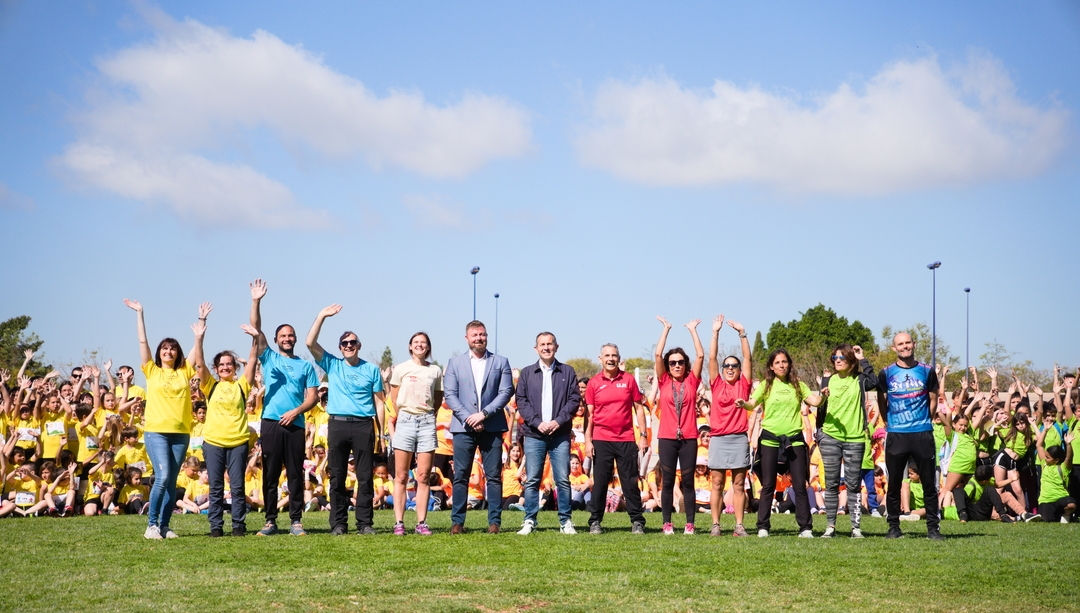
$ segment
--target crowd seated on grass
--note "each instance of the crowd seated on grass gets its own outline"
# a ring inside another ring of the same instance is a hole
[[[56,517],[137,514],[145,511],[155,474],[143,443],[145,390],[135,382],[135,368],[87,365],[34,378],[1,371],[0,462],[4,478],[0,517]],[[1019,522],[1038,521],[1075,522],[1075,500],[1080,500],[1080,468],[1072,466],[1077,449],[1076,374],[1056,372],[1051,395],[1014,378],[1002,395],[996,371],[988,369],[989,389],[981,392],[974,367],[958,390],[939,389],[933,432],[938,450],[940,510],[944,520]],[[657,383],[650,374],[641,382],[648,414],[646,431],[634,430],[651,443],[640,458],[641,474],[615,476],[603,501],[591,499],[591,458],[586,456],[585,428],[588,417],[584,396],[573,424],[570,464],[572,509],[583,510],[602,504],[608,512],[623,509],[622,483],[637,480],[644,512],[659,511],[663,476],[657,462]],[[862,515],[884,516],[886,424],[871,395],[867,397],[868,420],[862,478],[855,483],[842,478],[839,490],[839,515],[850,513],[848,494],[858,487]],[[190,382],[193,413],[189,447],[177,480],[176,513],[207,514],[210,490],[201,446],[208,386],[196,376]],[[734,513],[731,477],[716,490],[708,470],[710,387],[704,380],[697,391],[698,448],[695,466],[680,466],[674,480],[679,483],[682,471],[693,471],[694,500],[686,500],[680,488],[674,488],[674,505],[679,511],[691,505],[706,514],[715,503],[724,515]],[[523,486],[526,474],[514,400],[505,408],[510,427],[504,438],[503,499],[486,501],[482,463],[477,453],[468,490],[469,509],[498,505],[507,510],[523,510]],[[327,456],[327,386],[319,388],[319,403],[306,415],[305,511],[329,511]],[[264,511],[259,427],[264,383],[258,369],[246,400],[250,443],[243,490],[249,510]],[[444,402],[436,416],[438,443],[431,471],[429,511],[449,510],[453,498],[451,412]],[[810,406],[803,420],[809,460],[808,496],[812,514],[826,514],[825,483],[815,409]],[[743,483],[746,512],[754,512],[764,503],[776,513],[794,512],[794,487],[782,464],[773,500],[759,500],[760,474],[756,466]],[[385,437],[380,435],[374,467],[374,509],[394,508],[394,466]],[[923,484],[912,466],[901,490],[902,521],[925,520]],[[548,464],[540,488],[541,509],[556,510],[556,489]],[[406,509],[415,510],[415,465],[408,478]],[[279,480],[279,509],[290,504],[285,471]],[[355,506],[355,476],[351,461],[347,488]],[[386,420],[397,419],[392,401],[386,399]],[[230,506],[231,487],[225,485],[226,509]],[[938,380],[944,382],[947,368],[938,367]],[[244,368],[259,368],[258,363],[240,361]],[[757,431],[749,437],[756,449]]]

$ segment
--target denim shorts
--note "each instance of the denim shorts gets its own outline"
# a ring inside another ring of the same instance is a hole
[[[432,452],[437,448],[436,429],[436,417],[434,413],[420,415],[404,413],[398,413],[394,437],[392,443],[394,449],[413,453]]]

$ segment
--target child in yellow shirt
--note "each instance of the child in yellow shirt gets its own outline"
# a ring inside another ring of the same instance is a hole
[[[121,434],[124,442],[115,455],[115,462],[117,467],[123,471],[133,467],[139,469],[140,479],[144,476],[149,477],[153,475],[152,466],[144,445],[138,442],[139,430],[131,425],[122,429]]]
[[[390,478],[387,465],[380,462],[374,467],[373,484],[374,493],[373,506],[374,509],[389,508],[393,506],[393,493],[394,483],[392,478]]]
[[[86,516],[93,516],[100,512],[108,512],[116,493],[115,478],[113,473],[114,459],[114,453],[110,451],[101,452],[101,460],[88,471],[86,489],[84,493],[83,511]]]
[[[149,495],[149,489],[142,482],[143,471],[137,467],[131,466],[127,471],[127,482],[120,491],[118,498],[118,503],[122,511],[126,514],[141,514],[146,506]]]

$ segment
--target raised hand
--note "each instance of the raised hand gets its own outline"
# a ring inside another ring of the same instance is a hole
[[[258,337],[260,333],[257,329],[252,326],[248,324],[241,324],[240,326],[243,331],[250,336],[254,337]]]
[[[326,307],[319,312],[319,317],[325,318],[327,317],[331,317],[337,314],[342,310],[343,306],[340,304],[333,304],[327,307]]]
[[[856,359],[861,361],[861,360],[865,359],[863,349],[858,345],[853,345],[853,352]]]
[[[714,333],[720,331],[722,328],[724,323],[725,317],[722,313],[714,317],[712,325],[712,329]]]
[[[657,320],[660,321],[666,330],[671,330],[669,329],[673,326],[662,316],[656,316]]]
[[[23,353],[26,360],[27,361],[29,361],[34,357],[35,353],[34,351],[30,349],[26,349]]]
[[[89,371],[89,378],[96,381],[100,378],[101,370],[95,366],[89,366],[84,369],[84,376]]]
[[[205,320],[210,312],[214,309],[212,303],[208,302],[203,302],[199,307],[199,318]]]
[[[141,304],[137,301],[128,299],[124,299],[124,304],[137,312],[142,312],[143,308]]]
[[[31,380],[29,376],[23,375],[18,378],[18,385],[20,390],[25,391],[31,387]]]
[[[1070,445],[1075,438],[1075,433],[1071,430],[1065,433],[1064,440],[1065,444]]]
[[[992,367],[988,367],[986,370],[987,375],[993,380],[997,380],[996,379],[998,375],[996,368]]]
[[[259,300],[265,296],[267,291],[266,283],[260,279],[255,279],[249,286],[251,290],[251,296],[253,300]]]
[[[6,383],[10,376],[10,372],[8,370],[4,369],[0,369],[0,383]]]
[[[745,328],[738,322],[733,320],[729,320],[728,323],[729,327],[733,328],[740,336],[745,334]]]
[[[44,376],[44,379],[47,380],[59,377],[60,373],[56,370],[52,370]]]
[[[699,324],[701,323],[701,319],[695,319],[685,324],[684,323],[685,327],[692,331],[696,329]]]
[[[111,358],[110,358],[105,361],[105,362],[102,367],[103,371],[107,372],[111,371],[112,366],[113,362]]]
[[[197,338],[204,337],[207,327],[206,322],[202,319],[198,319],[195,323],[191,325],[191,329],[193,330],[194,334]]]

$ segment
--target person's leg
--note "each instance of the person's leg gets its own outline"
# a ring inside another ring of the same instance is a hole
[[[264,507],[266,523],[276,525],[278,514],[278,489],[280,476],[284,461],[284,427],[274,420],[262,420],[260,438],[262,453],[262,502]],[[333,468],[332,461],[328,458],[328,464],[331,468],[331,475]]]
[[[983,491],[982,495],[978,500],[967,506],[967,515],[969,520],[974,521],[991,521],[995,505],[994,500],[997,496],[996,489],[987,486]],[[997,503],[1000,504],[1000,498]]]
[[[285,427],[286,446],[284,458],[289,496],[289,514],[291,523],[301,523],[304,507],[304,497],[306,474],[304,466],[306,444],[304,428],[294,425]]]
[[[813,526],[807,489],[808,467],[807,447],[803,445],[793,445],[788,452],[790,474],[794,496],[796,518],[800,531],[812,530]]]
[[[761,486],[759,496],[758,515],[757,526],[758,530],[769,530],[772,507],[775,495],[777,467],[779,448],[760,444],[758,448],[758,452],[761,458]]]
[[[835,528],[836,521],[839,505],[839,496],[841,465],[844,455],[840,441],[823,433],[819,442],[819,447],[825,480],[825,489],[823,493],[828,527]]]
[[[928,532],[932,533],[939,530],[940,518],[937,490],[937,482],[935,477],[937,460],[935,443],[932,432],[923,432],[911,435],[914,439],[910,449],[911,453],[917,464],[917,468],[924,491],[924,505]],[[890,475],[890,489],[892,484],[892,475]],[[890,522],[892,513],[890,508]]]
[[[678,452],[679,464],[681,468],[681,491],[683,496],[686,524],[694,525],[697,508],[694,482],[697,454],[697,439],[685,439],[678,442],[679,446]]]
[[[394,514],[396,523],[403,523],[406,504],[408,474],[412,463],[413,455],[412,451],[394,448],[394,455],[395,470],[394,477]],[[416,474],[417,488],[419,495],[421,473],[418,466]],[[418,502],[417,508],[418,512],[420,507]]]
[[[607,494],[613,471],[613,463],[616,459],[613,447],[614,443],[606,441],[593,441],[594,454],[593,459],[593,486],[591,492],[591,501],[592,507],[589,524],[600,524],[604,518]]]
[[[637,443],[631,442],[614,443],[616,452],[616,460],[622,486],[624,504],[632,524],[644,524],[645,520],[643,516],[640,491],[637,477],[639,471]],[[629,475],[624,481],[620,475]]]
[[[416,453],[416,476],[417,488],[415,500],[416,504],[417,524],[426,524],[426,518],[430,504],[431,496],[431,491],[429,480],[431,471],[434,452],[429,451]]]
[[[452,505],[451,522],[455,525],[464,525],[468,503],[468,484],[473,464],[473,460],[477,446],[475,435],[471,433],[453,433],[453,464],[454,468],[452,498]]]
[[[145,449],[151,461],[154,472],[159,474],[163,471],[168,474],[168,458],[169,454],[168,445],[165,435],[159,433],[145,432],[144,437]],[[157,479],[151,489],[149,497],[150,506],[147,510],[148,520],[148,525],[160,527],[161,518],[160,513],[162,506],[160,498],[166,494],[164,480]]]
[[[673,495],[675,480],[676,465],[678,461],[678,454],[677,441],[673,439],[659,439],[658,443],[659,453],[659,465],[662,479],[661,488],[661,507],[663,523],[667,524],[671,523],[671,519],[674,508]],[[620,478],[623,473],[620,466]]]
[[[329,522],[331,529],[340,528],[347,531],[348,527],[348,508],[350,504],[350,495],[345,486],[349,454],[351,449],[351,442],[347,428],[347,422],[332,420],[328,424],[327,439],[327,466],[330,478],[329,496],[331,509],[329,516]],[[267,513],[270,513],[271,501],[266,500]]]
[[[886,496],[886,509],[890,530],[900,530],[900,506],[901,490],[903,479],[907,472],[907,465],[911,455],[908,451],[908,434],[892,433],[887,438],[885,455],[888,484]],[[926,492],[928,483],[924,475],[920,472],[920,477],[923,481],[925,499],[933,498],[935,508],[937,505],[936,487],[932,496]],[[934,482],[935,477],[932,473],[929,477],[929,482]]]
[[[720,521],[721,509],[723,502],[722,498],[724,489],[726,471],[722,470],[710,470],[710,509],[713,524],[719,525]]]
[[[846,483],[849,484],[847,488],[847,506],[849,510],[852,529],[859,529],[861,521],[861,500],[862,462],[865,452],[865,442],[848,442],[842,444],[843,459]]]
[[[163,535],[168,529],[175,506],[176,479],[184,460],[189,444],[190,434],[171,433],[167,435],[169,450],[169,477],[166,484],[166,496],[162,499],[161,520],[160,525]]]
[[[488,509],[488,524],[501,525],[501,517],[502,509],[499,503],[502,499],[502,432],[484,432],[479,438],[480,451],[486,479],[486,497],[489,502]]]
[[[544,440],[525,436],[523,443],[527,477],[524,489],[524,497],[525,520],[536,522],[539,509],[539,489],[542,478],[545,459],[547,455],[547,446]]]
[[[867,509],[871,513],[879,509],[880,503],[878,499],[875,485],[873,469],[863,469],[862,485],[867,491],[866,497]]]
[[[373,500],[374,496],[373,475],[374,448],[375,440],[373,418],[350,423],[352,435],[351,440],[353,454],[355,461],[354,466],[357,488],[356,494],[355,517],[358,530],[373,527]],[[408,467],[404,472],[407,480],[408,472]],[[402,495],[402,505],[406,501]],[[396,497],[394,503],[398,504]]]
[[[211,530],[223,530],[224,504],[224,479],[226,464],[226,450],[210,443],[204,441],[203,452],[207,470],[209,485],[209,493],[210,505],[208,511],[208,520]],[[231,485],[233,476],[230,473],[230,483]]]
[[[233,530],[246,530],[246,518],[247,506],[245,498],[245,477],[248,454],[248,443],[243,444],[225,450],[225,466],[229,476],[231,496],[231,519]]]
[[[731,492],[732,504],[736,521],[736,526],[743,526],[747,502],[747,497],[745,487],[748,469],[732,469]]]
[[[548,454],[551,466],[552,476],[555,482],[558,513],[560,525],[572,521],[571,503],[572,499],[569,477],[570,438],[568,436],[553,440],[548,443]]]

